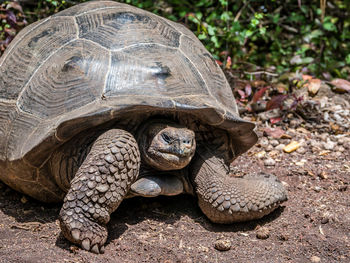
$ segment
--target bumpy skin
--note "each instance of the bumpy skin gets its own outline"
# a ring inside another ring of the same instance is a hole
[[[258,175],[249,175],[242,177],[235,177],[229,174],[229,167],[222,153],[213,151],[208,147],[203,146],[198,148],[194,161],[191,167],[193,185],[198,198],[199,205],[204,214],[213,222],[218,223],[229,223],[252,220],[260,218],[274,210],[282,202],[288,199],[284,188],[280,181],[275,176],[262,174]]]
[[[137,143],[132,135],[124,130],[112,129],[99,136],[92,146],[91,150],[82,164],[71,183],[71,187],[64,200],[64,204],[60,213],[60,223],[62,231],[65,237],[72,242],[81,246],[86,250],[90,250],[96,253],[103,252],[104,248],[103,246],[107,238],[107,232],[106,225],[110,219],[110,214],[115,211],[129,190],[131,185],[136,179],[139,173],[140,161],[140,155]]]

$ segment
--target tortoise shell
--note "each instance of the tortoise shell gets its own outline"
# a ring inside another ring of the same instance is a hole
[[[168,20],[146,11],[128,5],[110,1],[91,1],[70,8],[28,26],[17,35],[0,60],[0,179],[6,180],[9,175],[4,170],[24,164],[41,168],[54,149],[82,131],[115,119],[123,119],[128,114],[144,112],[173,112],[190,114],[201,122],[226,130],[232,134],[233,142],[236,155],[243,153],[255,143],[257,138],[253,131],[254,125],[239,118],[236,104],[230,87],[222,71],[213,58],[192,32],[182,25]]]

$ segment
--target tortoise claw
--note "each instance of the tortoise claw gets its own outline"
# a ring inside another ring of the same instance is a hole
[[[81,240],[80,239],[80,231],[77,229],[73,229],[71,234],[73,239],[77,241]]]
[[[99,254],[100,252],[97,244],[96,244],[91,248],[91,252],[96,253],[94,254]]]
[[[84,250],[90,251],[90,240],[88,239],[84,239],[81,245]]]
[[[103,246],[101,246],[100,251],[101,254],[104,254],[105,252],[105,247]]]

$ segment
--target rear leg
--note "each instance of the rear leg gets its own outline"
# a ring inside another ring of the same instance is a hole
[[[110,221],[110,214],[115,211],[129,190],[132,184],[138,176],[140,164],[140,154],[138,148],[137,143],[132,135],[124,130],[112,129],[99,136],[93,144],[89,153],[79,168],[71,182],[70,188],[64,200],[64,203],[60,213],[60,224],[63,235],[69,240],[74,243],[80,245],[83,249],[97,253],[103,252],[108,233],[105,225]]]

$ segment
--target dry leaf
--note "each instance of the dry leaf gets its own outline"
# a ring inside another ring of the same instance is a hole
[[[312,171],[308,170],[307,173],[310,177],[315,177],[315,175]]]
[[[232,61],[230,56],[228,56],[227,59],[225,68],[228,69],[230,69],[232,65]]]
[[[20,4],[16,2],[12,1],[6,6],[6,9],[8,9],[12,8],[17,10],[22,13],[23,13],[23,10]]]
[[[281,137],[281,139],[291,139],[292,137],[291,136],[287,134],[283,134]]]
[[[287,91],[288,91],[288,86],[282,83],[277,83],[277,85],[275,87],[278,92],[283,94],[284,93]]]
[[[252,102],[256,102],[265,94],[266,90],[270,88],[270,86],[265,86],[267,87],[264,87],[260,89],[253,95]]]
[[[311,133],[309,131],[302,127],[298,127],[296,130],[296,131],[302,133],[307,134]]]
[[[312,95],[316,95],[319,90],[321,86],[321,80],[319,79],[310,79],[305,85],[308,89],[309,94]]]
[[[281,138],[285,133],[286,132],[282,129],[278,127],[276,128],[265,128],[263,132],[265,136],[266,135],[274,138]]]
[[[350,92],[350,82],[344,79],[341,79],[337,78],[339,79],[334,79],[329,83],[333,85],[334,85],[334,91],[342,93],[349,92]]]
[[[288,153],[290,153],[296,150],[300,147],[300,143],[296,141],[293,141],[291,142],[287,145],[285,146],[283,150]]]
[[[274,118],[270,118],[270,123],[273,124],[274,124],[281,121],[282,119],[282,117],[278,117]]]
[[[267,102],[266,106],[266,110],[271,110],[277,108],[278,108],[282,109],[284,100],[289,96],[287,95],[283,95],[281,94],[279,95],[274,96]]]
[[[320,152],[319,155],[322,156],[328,155],[328,154],[332,152],[328,150],[324,150]]]
[[[260,87],[267,85],[266,84],[266,82],[262,80],[255,80],[251,82],[251,84],[252,86],[257,88]]]
[[[306,80],[311,80],[313,77],[309,75],[302,75],[302,79],[305,81]]]

